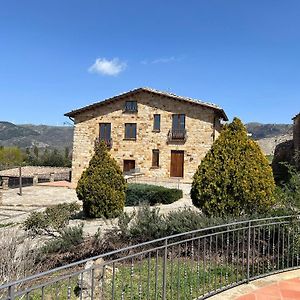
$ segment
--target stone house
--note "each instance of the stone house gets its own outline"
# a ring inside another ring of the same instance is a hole
[[[294,147],[295,151],[300,151],[300,113],[293,118],[293,135]]]
[[[223,109],[215,105],[197,100],[147,88],[139,88],[64,114],[74,122],[73,156],[72,167],[72,182],[76,184],[82,172],[88,165],[94,150],[94,144],[97,139],[104,140],[107,144],[110,152],[120,165],[124,172],[132,172],[136,171],[152,179],[167,180],[174,177],[179,178],[184,182],[190,182],[201,160],[208,151],[221,130],[221,120],[227,121],[228,119]]]
[[[293,119],[293,138],[294,154],[295,164],[298,170],[299,168],[300,170],[300,113],[298,113]]]

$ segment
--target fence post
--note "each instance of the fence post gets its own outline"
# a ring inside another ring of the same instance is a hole
[[[168,240],[166,237],[164,245],[164,252],[163,269],[163,287],[162,296],[162,300],[166,300],[166,292],[167,272],[167,258],[168,244]]]
[[[23,168],[19,167],[19,195],[22,196],[22,169]]]
[[[247,283],[249,283],[250,279],[250,253],[251,247],[250,249],[251,233],[251,221],[249,221],[248,224],[248,230],[247,247]]]
[[[8,287],[8,299],[10,300],[14,300],[15,298],[15,290],[14,285],[12,285]]]
[[[2,186],[3,190],[8,190],[9,188],[9,177],[7,176],[2,176],[2,180],[3,180]]]

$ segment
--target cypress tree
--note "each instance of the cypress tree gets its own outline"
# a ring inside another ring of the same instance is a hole
[[[241,214],[250,214],[254,212],[264,212],[274,204],[274,195],[275,185],[271,167],[270,167],[267,159],[261,151],[257,143],[248,137],[246,129],[242,123],[238,118],[234,118],[232,123],[224,126],[224,128],[210,150],[202,161],[194,175],[191,192],[191,197],[194,205],[202,210],[207,216],[221,216],[232,215],[237,216]]]
[[[107,145],[103,142],[95,144],[95,152],[91,160],[90,160],[88,168],[83,172],[77,186],[76,190],[78,198],[83,201],[83,210],[86,216],[93,218],[97,217],[114,218],[121,214],[124,208],[125,202],[126,183],[122,173],[121,169],[115,160],[108,154]]]

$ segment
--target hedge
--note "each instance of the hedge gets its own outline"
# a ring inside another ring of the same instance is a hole
[[[150,205],[154,205],[158,203],[165,204],[169,204],[174,202],[182,198],[183,194],[182,190],[178,189],[173,189],[167,188],[160,186],[144,184],[129,184],[127,188],[126,195],[126,201],[125,206],[134,206],[138,205],[142,203],[146,203]]]

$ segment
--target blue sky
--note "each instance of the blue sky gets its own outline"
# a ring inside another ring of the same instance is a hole
[[[236,115],[246,122],[255,121],[267,123],[291,123],[291,117],[300,111],[300,0],[283,0],[193,0],[185,1],[167,0],[135,1],[43,0],[2,0],[0,4],[0,119],[14,122],[18,124],[26,123],[62,125],[68,119],[63,116],[65,112],[140,86],[146,86],[212,102],[224,108],[230,119]]]

